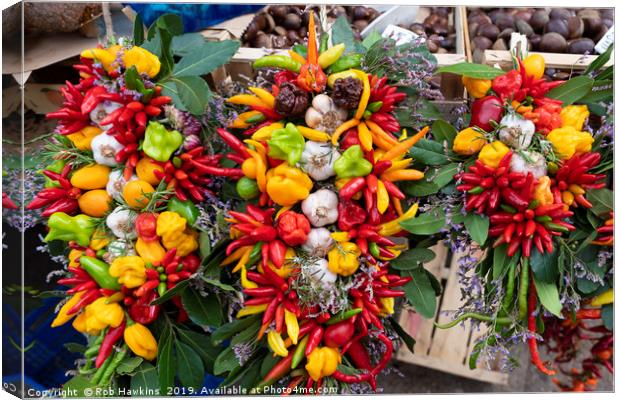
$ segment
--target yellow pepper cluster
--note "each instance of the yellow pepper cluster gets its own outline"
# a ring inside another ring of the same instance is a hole
[[[553,129],[547,136],[547,140],[552,143],[555,152],[558,157],[563,160],[569,159],[577,153],[585,153],[591,151],[594,139],[590,133],[578,130],[573,126],[569,126]]]
[[[562,127],[574,127],[578,132],[582,130],[585,122],[589,117],[590,114],[587,105],[570,105],[562,108],[560,115],[562,120]]]
[[[85,307],[83,312],[78,315],[73,322],[73,326],[77,331],[91,335],[98,335],[100,331],[109,326],[114,327],[118,327],[122,322],[124,318],[124,312],[121,306],[109,297],[101,297]]]
[[[146,281],[146,269],[144,260],[138,256],[122,256],[114,259],[109,269],[109,274],[114,277],[118,278],[118,282],[128,288],[135,288],[143,285]]]
[[[198,249],[197,232],[187,227],[187,221],[182,216],[175,212],[166,211],[159,214],[157,221],[156,234],[162,238],[163,246],[168,250],[175,248],[178,256],[183,257]]]
[[[80,55],[82,57],[95,60],[101,63],[103,67],[106,71],[110,72],[118,67],[117,60],[119,52],[123,52],[121,59],[125,68],[128,69],[135,65],[137,71],[142,74],[146,74],[153,79],[159,73],[161,66],[160,60],[153,54],[141,47],[135,46],[124,51],[120,45],[115,45],[108,48],[96,48],[84,50]]]

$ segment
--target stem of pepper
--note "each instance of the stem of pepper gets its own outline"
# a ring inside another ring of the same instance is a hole
[[[502,308],[504,311],[508,313],[512,307],[513,302],[512,301],[513,296],[514,292],[514,288],[516,268],[516,261],[510,265],[510,268],[508,272],[506,293],[503,301]]]
[[[95,385],[97,385],[99,382],[104,372],[107,368],[112,362],[113,357],[108,357],[101,367],[96,372],[91,379],[91,383]]]
[[[519,319],[522,320],[526,318],[527,314],[527,297],[529,282],[529,262],[528,258],[523,257],[521,260],[521,268],[520,283],[518,295],[519,315]]]
[[[100,383],[105,385],[108,384],[114,372],[118,366],[120,364],[127,354],[127,347],[123,345],[123,349],[121,351],[117,352],[109,366],[106,369],[101,378]]]
[[[508,317],[500,317],[490,316],[472,312],[468,312],[463,314],[452,321],[445,324],[439,324],[435,322],[434,324],[437,328],[442,329],[447,329],[451,328],[455,326],[459,323],[466,319],[473,319],[486,322],[493,322],[499,325],[509,325],[514,321]]]

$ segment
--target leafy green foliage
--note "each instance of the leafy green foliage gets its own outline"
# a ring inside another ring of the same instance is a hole
[[[388,320],[390,325],[403,341],[412,354],[414,352],[414,347],[416,342],[414,338],[407,333],[393,317],[389,317]]]
[[[557,262],[557,248],[551,253],[546,252],[542,254],[534,247],[530,259],[530,266],[534,275],[539,281],[547,283],[552,283],[557,281],[559,273]]]
[[[465,218],[464,223],[467,230],[472,239],[482,246],[486,241],[488,236],[489,224],[489,218],[485,216],[475,213],[469,213]]]
[[[455,64],[453,65],[440,67],[436,71],[436,73],[450,73],[478,79],[492,79],[505,73],[503,70],[482,64],[476,64],[465,62]]]
[[[340,16],[334,23],[332,27],[332,41],[334,44],[345,43],[345,51],[348,53],[352,52],[357,53],[362,53],[362,54],[366,52],[366,48],[355,39],[354,33],[350,25],[345,16]]]
[[[131,379],[130,386],[131,393],[156,393],[160,389],[157,369],[154,365],[148,362],[143,362],[136,370]]]
[[[201,296],[199,292],[190,287],[189,289],[184,291],[181,298],[183,305],[187,312],[190,319],[196,324],[204,326],[219,326],[222,319],[222,311],[218,297],[213,292],[206,297]]]
[[[445,223],[445,211],[441,209],[437,208],[413,218],[400,222],[399,225],[404,229],[416,235],[431,235],[439,232]]]
[[[425,248],[413,248],[408,250],[392,261],[391,260],[390,266],[395,269],[400,270],[410,270],[418,267],[419,264],[429,262],[435,258],[435,254],[432,250]]]
[[[429,165],[442,165],[450,163],[448,157],[445,155],[443,146],[440,143],[426,139],[421,139],[410,149],[409,154],[417,161]]]
[[[578,76],[567,81],[563,84],[551,90],[547,93],[547,97],[563,101],[562,102],[564,107],[578,101],[590,92],[594,83],[593,79],[587,76]]]
[[[561,305],[558,289],[556,283],[550,283],[539,280],[535,274],[533,278],[538,296],[538,297],[545,309],[556,316],[561,318],[562,304]]]
[[[435,291],[431,282],[427,275],[426,271],[423,267],[418,267],[404,272],[403,275],[407,275],[412,277],[412,280],[403,287],[406,297],[409,302],[419,314],[426,318],[430,318],[434,316],[436,309],[437,299],[436,301]]]
[[[613,210],[613,191],[606,188],[586,191],[586,198],[591,202],[593,206],[590,210],[595,214],[599,216],[603,216]]]
[[[447,142],[448,148],[452,148],[453,143],[454,139],[458,133],[452,124],[438,118],[433,124],[431,128],[431,132],[436,141],[441,143],[445,141]]]

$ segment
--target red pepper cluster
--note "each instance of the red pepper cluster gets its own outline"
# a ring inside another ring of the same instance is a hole
[[[555,202],[562,202],[562,192],[571,189],[571,185],[577,185],[579,188],[589,190],[600,189],[606,187],[605,182],[601,182],[606,178],[606,174],[592,174],[587,172],[599,164],[601,157],[600,153],[592,152],[583,154],[576,154],[561,165],[552,181],[552,191]],[[585,198],[583,194],[574,194],[574,201],[585,208],[591,208],[592,204]]]
[[[355,239],[356,243],[360,250],[363,256],[367,258],[372,265],[377,263],[376,257],[380,257],[383,259],[392,259],[397,256],[385,247],[394,246],[397,244],[391,240],[379,234],[380,227],[377,225],[367,224],[363,224],[348,230],[348,236],[349,240]],[[376,250],[371,250],[370,246],[376,246]]]
[[[243,235],[229,244],[226,250],[226,255],[229,256],[236,250],[244,246],[255,245],[260,242],[262,243],[261,248],[262,264],[263,268],[267,267],[270,260],[276,268],[280,268],[283,264],[285,260],[286,246],[278,237],[278,233],[274,226],[273,216],[275,209],[271,208],[264,210],[252,204],[247,204],[245,213],[234,211],[229,211],[229,215],[237,221],[231,227],[231,231],[235,231],[239,232]]]
[[[368,76],[370,84],[370,93],[369,104],[377,102],[381,102],[381,107],[370,116],[369,120],[374,122],[387,132],[400,132],[400,125],[396,118],[391,114],[394,110],[396,104],[404,100],[407,95],[403,92],[397,92],[397,88],[387,84],[388,77],[384,77],[380,78],[375,75],[369,74]]]
[[[564,83],[564,81],[553,81],[547,82],[545,78],[536,79],[532,76],[528,76],[521,59],[518,58],[519,66],[519,70],[512,70],[503,75],[495,78],[492,83],[492,90],[503,100],[511,99],[521,102],[528,96],[537,99],[544,97],[547,92],[556,87]]]
[[[545,135],[551,131],[562,126],[561,114],[562,102],[558,100],[547,98],[538,98],[533,101],[534,109],[523,114],[524,117],[534,122],[537,131]]]
[[[43,174],[52,180],[58,182],[60,186],[51,188],[45,188],[38,192],[31,202],[26,207],[27,210],[40,209],[38,208],[47,207],[41,214],[44,217],[48,217],[54,213],[59,212],[63,212],[69,214],[75,213],[79,208],[77,199],[81,194],[81,190],[71,185],[68,176],[71,171],[71,164],[66,164],[60,174],[49,170],[42,171]]]
[[[609,331],[604,325],[591,323],[590,321],[600,321],[601,315],[601,309],[580,309],[575,315],[575,322],[569,317],[564,320],[549,317],[544,319],[545,329],[543,335],[545,345],[550,353],[556,354],[554,359],[555,363],[560,364],[560,370],[565,375],[570,376],[572,381],[570,385],[564,384],[558,378],[553,381],[564,391],[584,391],[593,390],[602,376],[600,366],[606,369],[613,375],[613,332]],[[590,350],[591,356],[581,360],[581,370],[574,368],[567,370],[563,369],[561,365],[569,365],[574,363],[579,348],[582,348],[584,343],[592,343]]]
[[[78,88],[68,81],[66,81],[66,87],[59,88],[63,99],[63,107],[57,111],[47,114],[46,117],[52,119],[58,119],[59,121],[57,131],[59,134],[66,135],[77,132],[90,124],[90,118],[89,113],[82,113],[82,105],[84,101],[84,97]]]
[[[237,179],[244,175],[240,169],[219,167],[219,163],[223,155],[207,155],[202,153],[206,150],[203,146],[198,146],[164,163],[160,163],[163,167],[163,172],[158,170],[153,171],[157,179],[164,180],[169,186],[174,188],[176,196],[183,201],[191,197],[194,201],[201,202],[205,200],[204,193],[213,193],[206,187],[213,181],[205,175],[226,176]]]

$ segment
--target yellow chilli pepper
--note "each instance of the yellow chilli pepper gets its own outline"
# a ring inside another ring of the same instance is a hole
[[[550,188],[551,184],[551,180],[550,180],[549,176],[544,176],[539,179],[534,190],[534,199],[538,201],[539,206],[552,204],[554,201],[553,195]]]
[[[165,211],[158,215],[157,222],[156,232],[159,237],[173,235],[177,235],[183,232],[186,228],[186,220],[179,214],[175,212],[169,211]]]
[[[114,277],[118,278],[118,282],[128,288],[135,288],[143,285],[146,281],[146,269],[144,260],[138,256],[122,256],[114,259],[109,269],[109,274]]]
[[[614,302],[614,296],[613,289],[610,289],[594,297],[591,302],[590,305],[594,307],[598,307],[606,305]]]
[[[109,72],[116,67],[115,63],[118,51],[121,49],[121,45],[115,45],[106,49],[100,48],[87,49],[81,52],[80,57],[94,60],[100,62],[105,70]]]
[[[84,253],[84,251],[76,249],[72,249],[69,253],[68,257],[69,261],[68,267],[78,267],[79,265],[79,257],[81,257]]]
[[[110,243],[111,239],[106,230],[101,228],[97,228],[92,235],[90,240],[89,247],[94,250],[97,251],[106,247]]]
[[[124,340],[133,353],[149,361],[156,358],[158,345],[156,340],[148,328],[139,323],[133,323],[124,329]]]
[[[590,133],[578,130],[572,126],[567,126],[552,130],[547,136],[547,140],[551,142],[554,148],[556,155],[561,159],[565,160],[571,158],[576,153],[583,153],[591,151],[592,145],[594,139]]]
[[[268,344],[271,350],[277,355],[282,357],[286,357],[288,355],[288,351],[281,335],[275,330],[268,331],[267,338]]]
[[[590,114],[587,105],[570,105],[562,108],[560,115],[562,120],[562,127],[572,127],[579,131],[581,131],[585,122],[589,117]]]
[[[261,313],[265,311],[267,307],[267,304],[263,304],[261,305],[254,305],[246,306],[240,309],[237,313],[236,318],[240,318],[245,316],[257,314]]]
[[[52,321],[51,326],[52,328],[57,327],[63,325],[73,318],[77,313],[68,314],[68,312],[80,299],[87,291],[81,291],[76,293],[62,306],[54,320]]]
[[[299,332],[299,324],[297,318],[295,314],[286,309],[285,309],[284,313],[284,317],[287,333],[293,344],[297,344],[298,340]]]
[[[473,128],[466,128],[458,133],[455,138],[453,144],[453,151],[458,154],[463,155],[473,155],[477,153],[488,143],[484,135],[477,131]]]
[[[386,316],[394,314],[394,298],[390,297],[383,297],[378,299],[381,305],[381,310],[385,317]]]
[[[110,297],[100,297],[92,303],[86,306],[84,310],[74,321],[73,327],[78,331],[90,334],[95,334],[109,326],[116,328],[122,323],[125,314],[121,306],[115,302],[109,302]]]
[[[485,96],[491,88],[492,84],[492,81],[487,79],[479,79],[463,76],[462,78],[462,82],[465,87],[467,91],[472,97],[476,98],[480,98]]]
[[[505,144],[500,141],[494,141],[484,146],[479,153],[478,158],[482,163],[488,166],[493,168],[497,168],[501,159],[507,154],[510,150]]]
[[[340,58],[343,53],[345,49],[345,43],[340,43],[328,49],[320,54],[318,58],[318,63],[320,67],[324,69],[330,66]]]
[[[323,377],[330,376],[337,370],[337,368],[341,361],[341,356],[338,349],[329,347],[316,347],[308,356],[305,368],[308,373],[313,380],[317,381]]]
[[[91,143],[94,137],[99,135],[102,131],[101,129],[95,126],[88,126],[74,133],[67,135],[67,138],[74,144],[77,149],[82,150],[91,150]]]
[[[276,130],[284,128],[283,124],[279,122],[274,122],[274,123],[262,127],[253,133],[252,139],[258,141],[266,141],[270,139],[273,132]],[[252,159],[246,159],[247,161]]]
[[[135,46],[125,51],[122,58],[125,68],[128,69],[135,65],[137,71],[148,75],[149,77],[154,78],[159,73],[161,65],[159,58],[145,49],[137,46]]]
[[[289,166],[285,162],[267,172],[266,178],[267,182],[266,186],[266,190],[271,199],[277,204],[283,206],[291,206],[302,200],[306,199],[309,195],[313,185],[312,180],[301,169]]]
[[[349,276],[356,272],[359,266],[359,258],[361,254],[361,251],[355,243],[349,242],[343,242],[333,248],[328,254],[328,269],[332,272],[344,276]]]
[[[166,253],[166,251],[162,246],[158,240],[146,241],[138,237],[135,247],[138,254],[145,262],[149,262],[154,265],[158,265],[164,257]]]

